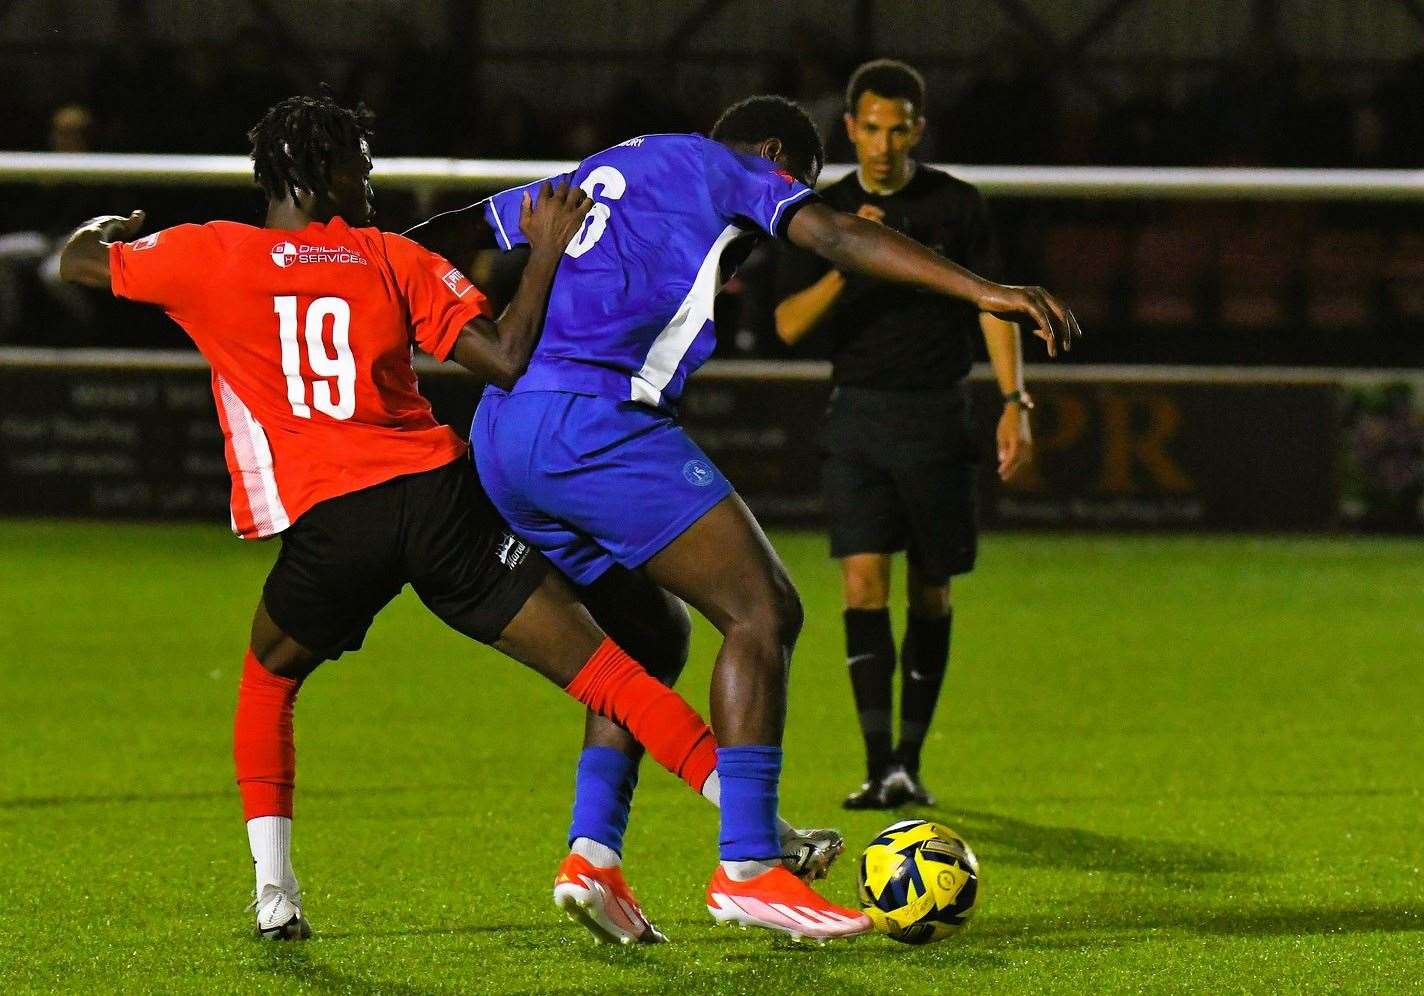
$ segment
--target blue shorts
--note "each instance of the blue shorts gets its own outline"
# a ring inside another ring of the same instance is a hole
[[[532,391],[509,394],[490,391],[481,400],[471,428],[471,443],[479,476],[491,500],[514,531],[540,550],[576,584],[588,585],[616,563],[630,569],[640,567],[734,490],[730,483],[670,415],[635,402],[555,391]]]

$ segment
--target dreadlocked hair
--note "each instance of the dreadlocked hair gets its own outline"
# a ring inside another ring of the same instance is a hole
[[[361,102],[353,110],[339,105],[324,86],[320,97],[295,96],[275,104],[247,134],[252,146],[255,180],[270,199],[297,198],[298,189],[308,191],[320,198],[330,195],[329,172],[332,161],[340,156],[360,152],[362,139],[369,140],[374,116]]]

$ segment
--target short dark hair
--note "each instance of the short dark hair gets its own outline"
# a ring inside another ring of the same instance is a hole
[[[329,195],[329,174],[333,160],[350,153],[360,153],[362,141],[370,138],[374,115],[360,102],[354,109],[341,106],[327,92],[318,97],[295,96],[284,100],[269,109],[247,135],[252,144],[251,154],[256,182],[271,199],[296,198],[298,190],[307,190],[319,197]]]
[[[895,59],[878,59],[861,64],[851,76],[845,95],[847,113],[855,115],[860,97],[867,92],[873,92],[883,97],[909,101],[917,116],[923,116],[925,111],[925,82],[920,73],[908,64]]]
[[[824,163],[824,150],[819,132],[805,110],[791,100],[776,95],[760,95],[745,99],[727,108],[713,127],[711,137],[718,141],[756,144],[771,138],[780,139],[790,167],[800,177],[813,180]]]

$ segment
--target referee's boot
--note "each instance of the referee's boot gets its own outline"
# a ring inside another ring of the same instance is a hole
[[[887,774],[882,782],[883,793],[890,808],[911,804],[926,806],[936,805],[936,798],[924,785],[920,780],[918,771],[911,771],[902,765],[894,768]]]
[[[857,789],[848,795],[842,802],[843,808],[849,810],[881,810],[894,808],[897,804],[889,799],[886,788],[889,771],[878,774],[873,774]]]

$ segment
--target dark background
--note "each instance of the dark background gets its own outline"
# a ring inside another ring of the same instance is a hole
[[[904,3],[869,0],[772,5],[745,0],[522,2],[514,0],[0,0],[0,145],[8,149],[245,153],[244,131],[275,99],[328,82],[344,100],[363,99],[380,114],[376,144],[379,223],[398,231],[434,207],[473,200],[480,192],[456,193],[418,207],[412,195],[378,186],[380,155],[576,158],[640,132],[707,129],[725,104],[753,92],[774,90],[800,99],[827,134],[832,161],[850,159],[838,118],[846,75],[863,58],[894,55],[918,65],[931,83],[924,159],[962,163],[1415,167],[1424,144],[1424,5],[1415,0],[972,0]],[[1091,333],[1076,362],[1424,366],[1424,218],[1413,204],[994,200],[1011,279],[1062,289]],[[0,187],[0,292],[0,344],[175,346],[180,340],[160,317],[59,287],[52,275],[53,239],[84,216],[143,205],[156,226],[217,217],[256,220],[258,196],[242,189],[113,189],[15,184]],[[764,259],[754,257],[718,305],[723,356],[786,356],[768,333]],[[814,339],[795,355],[818,355]]]

